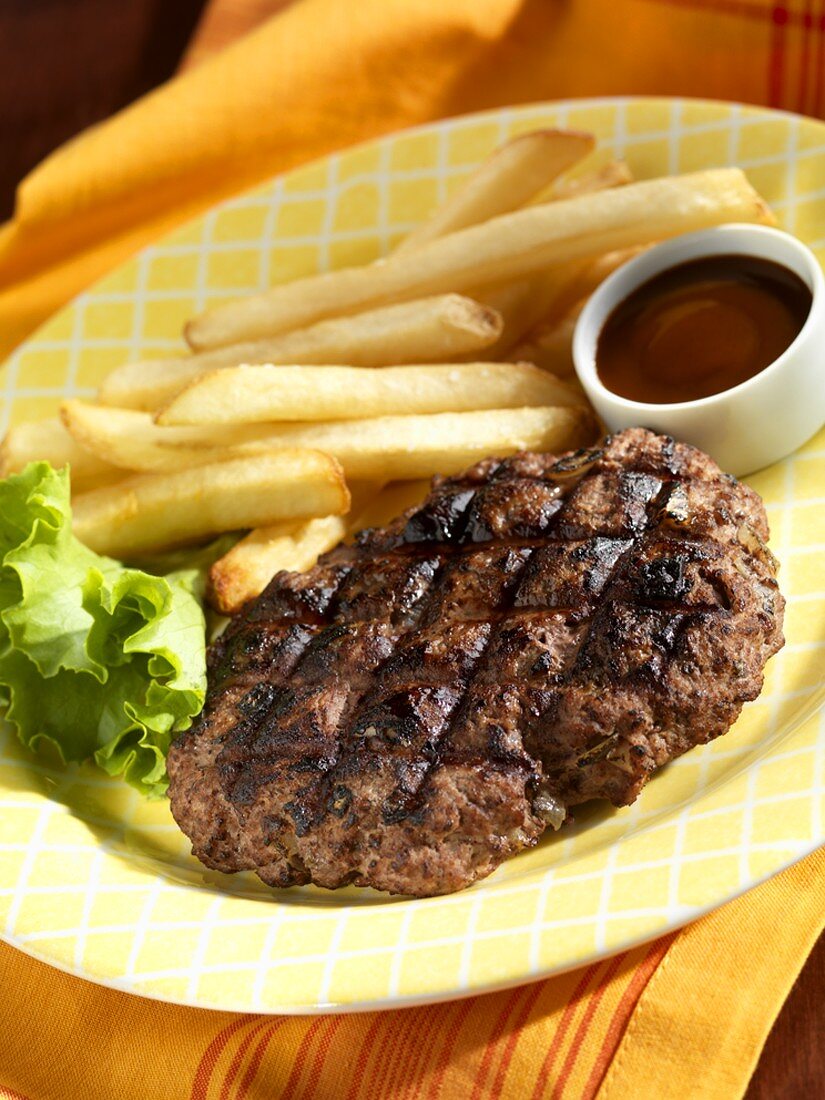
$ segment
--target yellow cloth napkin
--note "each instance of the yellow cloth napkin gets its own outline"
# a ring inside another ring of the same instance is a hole
[[[800,3],[771,6],[758,1],[712,5],[705,0],[566,0],[301,0],[251,37],[59,150],[22,184],[15,220],[0,231],[0,353],[4,352],[77,291],[155,236],[225,195],[328,150],[420,121],[506,103],[581,95],[628,93],[687,94],[740,99],[820,113],[823,105],[822,37]],[[167,1006],[89,985],[0,945],[0,1097],[201,1100],[275,1096],[326,1098],[487,1097],[732,1098],[742,1094],[766,1034],[822,923],[825,910],[825,856],[821,852],[680,933],[578,971],[513,991],[407,1012],[307,1019],[240,1016]]]

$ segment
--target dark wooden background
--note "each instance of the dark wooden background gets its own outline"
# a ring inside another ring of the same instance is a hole
[[[15,184],[50,151],[72,135],[118,110],[173,74],[201,15],[204,0],[0,0],[0,219],[11,215]]]
[[[295,0],[0,0],[0,221],[12,213],[14,189],[25,173],[64,140],[110,115],[181,69],[198,63]],[[807,1100],[825,1096],[825,937],[815,949],[783,1009],[764,1050],[747,1095],[748,1100]]]

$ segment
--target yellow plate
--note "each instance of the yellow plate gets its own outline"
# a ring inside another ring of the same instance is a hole
[[[92,768],[55,770],[29,756],[4,727],[0,732],[0,921],[6,941],[60,968],[126,991],[199,1006],[262,1012],[295,1012],[399,1006],[513,985],[591,961],[677,927],[775,873],[822,844],[825,772],[823,653],[825,649],[825,433],[800,453],[750,479],[767,504],[787,604],[787,647],[769,664],[764,691],[727,736],[669,766],[628,810],[596,805],[577,811],[577,823],[506,864],[484,882],[458,895],[412,902],[366,891],[268,890],[252,877],[209,874],[193,859],[165,804],[149,803]],[[548,124],[593,129],[603,156],[625,156],[639,178],[730,163],[742,165],[788,227],[825,257],[825,125],[786,114],[699,101],[609,99],[531,106],[460,118],[382,139],[303,168],[218,207],[139,255],[51,320],[10,359],[0,424],[50,413],[61,394],[88,394],[108,368],[177,344],[182,321],[208,304],[327,267],[366,262],[385,252],[498,143],[517,132]]]

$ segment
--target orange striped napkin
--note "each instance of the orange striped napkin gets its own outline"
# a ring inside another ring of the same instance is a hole
[[[712,0],[569,0],[564,5],[530,0],[301,0],[257,33],[58,151],[23,183],[14,221],[0,230],[0,355],[69,297],[159,233],[233,191],[336,147],[422,121],[495,105],[586,94],[657,93],[733,98],[819,113],[823,108],[825,10],[815,18],[812,3]],[[822,926],[825,909],[825,855],[821,852],[676,935],[575,972],[509,992],[397,1013],[302,1018],[240,1016],[163,1005],[103,989],[51,969],[0,944],[0,1097],[99,1100],[228,1100],[241,1097],[384,1098],[546,1097],[651,1100],[669,1097],[729,1100],[742,1094],[772,1021]]]

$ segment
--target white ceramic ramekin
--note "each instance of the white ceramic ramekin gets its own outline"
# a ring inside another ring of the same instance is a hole
[[[724,470],[738,476],[760,469],[784,457],[811,437],[825,423],[825,279],[814,254],[795,237],[776,229],[746,224],[732,224],[673,238],[632,259],[607,278],[592,295],[581,314],[574,334],[573,353],[577,375],[596,410],[610,431],[636,426],[646,427],[695,445],[710,454]],[[607,389],[598,378],[595,361],[597,342],[603,325],[614,308],[636,288],[667,268],[704,256],[731,254],[758,256],[778,263],[794,271],[812,291],[812,309],[800,333],[786,351],[762,372],[731,389],[706,398],[667,405],[638,402],[621,397]]]

